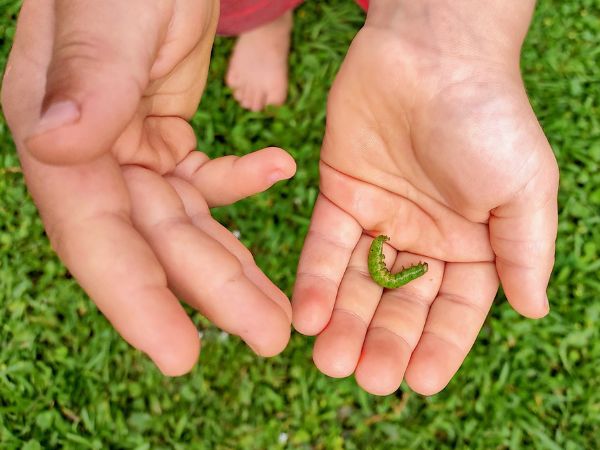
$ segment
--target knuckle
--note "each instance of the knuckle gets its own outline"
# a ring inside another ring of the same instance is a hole
[[[225,264],[223,264],[224,270],[218,274],[214,280],[217,289],[227,289],[228,286],[232,286],[238,283],[244,276],[243,267],[239,260],[233,256],[226,258]]]
[[[66,237],[69,235],[68,229],[69,227],[65,221],[57,221],[53,222],[46,222],[45,225],[46,234],[49,240],[51,247],[53,250],[66,265],[70,259],[71,247],[69,244],[72,241]]]
[[[255,264],[254,256],[252,254],[250,250],[246,247],[242,245],[240,248],[238,256],[240,264]]]
[[[85,33],[78,33],[72,32],[64,37],[54,50],[54,57],[51,64],[59,64],[63,65],[78,64],[82,63],[87,64],[98,65],[101,61],[105,59],[105,55],[111,55],[111,49],[100,39]]]

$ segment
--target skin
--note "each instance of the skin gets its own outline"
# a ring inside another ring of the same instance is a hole
[[[290,46],[290,37],[293,23],[292,12],[289,11],[272,21],[242,34],[238,37],[230,59],[225,81],[232,90],[234,97],[243,108],[258,112],[268,105],[282,105],[286,99],[288,87],[288,58]]]
[[[381,235],[374,238],[369,249],[368,262],[368,268],[370,276],[379,286],[390,289],[394,289],[404,285],[411,281],[416,279],[426,273],[428,269],[427,263],[421,263],[413,265],[407,268],[402,267],[399,272],[392,274],[387,268],[385,262],[385,258],[382,252],[384,243],[390,240],[389,236]]]
[[[549,310],[546,288],[553,265],[557,222],[558,169],[551,148],[529,104],[519,70],[520,49],[532,16],[534,1],[507,1],[373,0],[366,23],[353,42],[329,94],[327,124],[320,161],[320,190],[299,264],[292,302],[294,327],[303,334],[317,335],[313,352],[314,362],[323,373],[336,378],[354,375],[359,385],[372,394],[392,394],[404,380],[417,392],[428,396],[439,392],[455,374],[473,344],[491,306],[500,282],[512,307],[529,318],[542,318]],[[383,251],[393,273],[416,259],[428,263],[427,274],[395,290],[385,290],[370,280],[367,264],[370,236],[383,234],[392,237]]]
[[[211,217],[209,207],[229,204],[260,191],[295,174],[294,160],[281,149],[269,148],[239,158],[230,156],[213,160],[195,149],[197,141],[187,120],[195,113],[204,87],[218,15],[218,2],[189,0],[125,1],[25,0],[21,11],[14,43],[3,82],[2,106],[16,143],[29,191],[38,207],[54,250],[108,319],[129,343],[148,354],[164,374],[179,375],[189,371],[197,361],[200,345],[199,333],[179,302],[181,298],[227,332],[240,336],[256,353],[266,356],[279,353],[289,341],[291,310],[288,299],[257,267],[249,251],[230,233]]]
[[[375,394],[393,393],[404,377],[415,391],[430,395],[442,389],[456,371],[476,338],[501,280],[510,303],[527,317],[541,317],[549,311],[545,290],[553,262],[558,172],[550,147],[528,103],[519,72],[519,50],[533,10],[533,1],[491,1],[484,4],[473,0],[404,2],[400,0],[373,0],[366,24],[352,44],[329,97],[327,129],[321,156],[321,190],[301,258],[293,303],[295,328],[306,334],[318,334],[313,357],[320,370],[335,377],[354,374],[360,386]],[[25,1],[3,85],[2,107],[14,135],[28,185],[58,255],[112,323],[132,345],[145,351],[167,375],[185,373],[196,361],[199,345],[197,332],[179,304],[175,292],[224,329],[239,335],[261,355],[274,354],[282,349],[289,337],[289,306],[285,298],[256,267],[250,255],[233,236],[212,220],[207,207],[234,202],[294,173],[293,161],[279,149],[267,149],[242,158],[209,159],[191,150],[196,142],[186,121],[195,110],[203,87],[216,15],[216,3],[191,1],[121,2]],[[394,271],[416,258],[428,263],[428,274],[400,288],[385,292],[365,275],[370,238],[364,230],[394,237],[383,250]],[[70,99],[77,106],[50,117],[39,115]],[[236,182],[221,187],[222,178]]]

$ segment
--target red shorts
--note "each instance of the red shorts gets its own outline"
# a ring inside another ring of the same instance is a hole
[[[272,21],[288,11],[299,5],[304,0],[221,0],[221,13],[217,33],[221,35],[238,35]],[[369,0],[356,0],[359,5],[367,10]]]
[[[356,1],[365,11],[368,10],[369,0],[356,0]]]
[[[221,10],[217,33],[223,35],[238,35],[272,21],[300,4],[304,0],[221,0]]]

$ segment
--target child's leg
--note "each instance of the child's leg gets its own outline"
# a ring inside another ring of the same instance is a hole
[[[233,89],[235,99],[245,108],[257,111],[270,104],[277,105],[283,104],[287,95],[288,79],[288,58],[291,32],[293,20],[291,11],[302,0],[221,0],[221,16],[218,32],[222,34],[235,34],[239,36],[230,60],[226,83]]]

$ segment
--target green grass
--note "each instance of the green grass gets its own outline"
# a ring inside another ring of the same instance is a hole
[[[540,322],[520,318],[500,296],[469,357],[446,391],[427,399],[403,387],[396,395],[378,399],[359,390],[352,379],[332,380],[319,373],[311,361],[312,339],[296,335],[282,355],[268,360],[255,357],[237,338],[227,336],[199,319],[205,335],[202,359],[190,375],[175,379],[164,378],[144,356],[123,342],[53,255],[20,173],[10,170],[18,164],[6,125],[0,119],[0,448],[92,448],[339,449],[438,448],[501,449],[600,449],[600,204],[600,5],[598,0],[541,1],[523,53],[523,70],[530,97],[557,155],[561,170],[560,222],[555,271],[549,289],[553,312]],[[298,10],[293,39],[289,106],[259,115],[240,110],[222,82],[231,40],[217,39],[207,90],[194,122],[202,149],[215,156],[231,152],[242,153],[274,143],[288,149],[298,162],[298,176],[265,193],[214,213],[229,228],[241,231],[242,240],[250,246],[260,266],[289,294],[317,188],[317,158],[323,132],[327,91],[350,41],[363,20],[361,11],[348,0],[309,2]],[[14,30],[15,0],[0,0],[0,70],[4,64]]]

